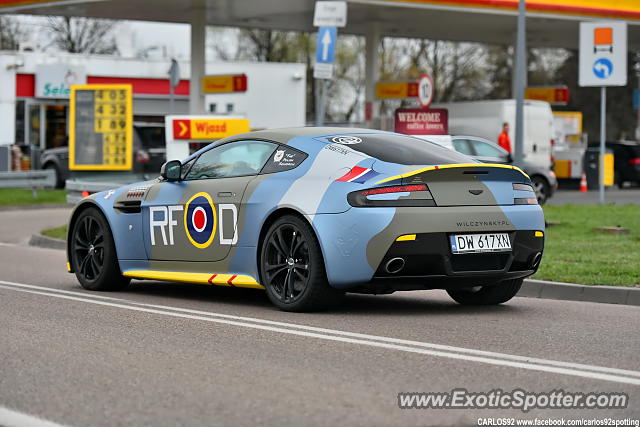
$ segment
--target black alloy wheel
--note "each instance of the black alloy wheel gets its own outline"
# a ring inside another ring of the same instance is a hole
[[[78,273],[82,275],[85,280],[90,282],[95,280],[99,277],[103,270],[104,264],[104,232],[94,217],[90,216],[85,216],[76,226],[76,233],[74,234],[73,247],[75,259],[79,260]]]
[[[309,248],[301,231],[293,224],[282,224],[272,232],[267,243],[265,263],[266,280],[275,292],[275,296],[285,304],[293,303],[301,297],[309,282]]]
[[[79,283],[86,289],[93,290],[118,290],[123,288],[129,283],[130,279],[122,277],[117,260],[114,242],[108,224],[102,215],[95,208],[90,208],[83,211],[72,226],[69,236],[70,242],[70,261]]]
[[[285,215],[276,220],[269,228],[265,235],[260,254],[260,267],[261,283],[265,286],[268,296],[272,303],[282,310],[291,311],[309,311],[327,308],[337,302],[344,293],[330,286],[327,280],[320,246],[311,227],[305,220],[293,215]]]

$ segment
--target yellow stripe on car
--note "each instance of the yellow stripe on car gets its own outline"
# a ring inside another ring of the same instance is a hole
[[[544,233],[540,231],[535,231],[535,237],[543,237],[544,235]]]
[[[412,241],[416,240],[416,234],[407,234],[409,235],[404,235],[400,236],[395,240],[397,241]]]
[[[207,273],[173,272],[167,271],[145,270],[132,270],[123,272],[123,275],[130,278],[156,280],[187,283],[202,284],[211,284],[215,285],[259,289],[265,289],[253,277],[246,275]]]
[[[434,170],[457,168],[482,167],[512,169],[522,173],[525,177],[529,178],[529,176],[516,166],[499,164],[477,163],[468,163],[464,164],[454,164],[431,166],[423,168],[410,172],[404,174],[396,175],[379,181],[375,184],[378,184],[412,176],[420,173],[429,171]]]

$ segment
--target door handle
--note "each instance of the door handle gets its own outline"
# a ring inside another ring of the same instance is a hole
[[[229,192],[218,192],[217,195],[219,197],[234,197],[235,195],[235,193]]]

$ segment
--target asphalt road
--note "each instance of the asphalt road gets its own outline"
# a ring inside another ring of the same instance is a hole
[[[387,296],[350,295],[339,309],[325,313],[297,314],[275,311],[262,291],[137,281],[124,292],[98,293],[85,292],[64,268],[64,252],[30,247],[23,242],[46,222],[64,219],[69,214],[65,209],[26,212],[0,211],[0,425],[10,423],[10,417],[34,417],[65,425],[83,426],[152,425],[293,425],[476,425],[480,417],[513,417],[519,419],[640,419],[640,308],[630,306],[517,298],[502,306],[470,308],[458,306],[442,291],[399,293]],[[447,392],[457,388],[479,391],[522,389],[538,393],[561,389],[568,392],[626,392],[630,398],[627,409],[534,409],[524,414],[521,410],[398,409],[398,392]]]

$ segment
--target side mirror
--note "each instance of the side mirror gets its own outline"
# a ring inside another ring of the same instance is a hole
[[[160,174],[163,179],[170,182],[177,181],[181,180],[181,162],[178,160],[172,160],[164,163],[161,168]]]
[[[513,163],[513,157],[511,153],[507,153],[505,157],[506,163],[510,164]]]

